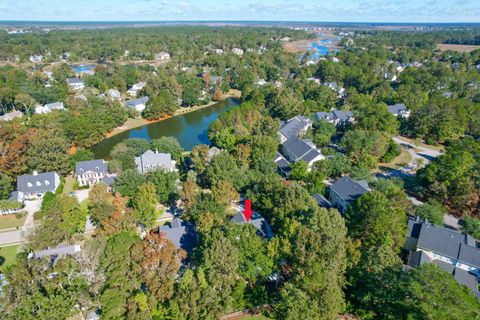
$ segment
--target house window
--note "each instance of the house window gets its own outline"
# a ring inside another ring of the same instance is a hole
[[[41,182],[40,181],[36,181],[36,186],[41,186]]]
[[[28,182],[27,185],[28,187],[32,187],[34,185],[30,182]]]
[[[49,185],[51,183],[47,180],[45,180],[45,185]]]

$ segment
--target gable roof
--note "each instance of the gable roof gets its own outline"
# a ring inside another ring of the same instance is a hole
[[[316,149],[313,145],[306,140],[301,139],[297,137],[292,137],[284,142],[283,149],[290,155],[287,157],[294,162],[302,160],[308,163],[314,159],[322,153]],[[290,159],[291,155],[294,159]]]
[[[279,170],[286,174],[288,174],[291,170],[290,163],[277,151],[275,154],[274,162],[277,164]]]
[[[137,105],[146,104],[148,102],[149,98],[146,96],[144,97],[143,97],[135,99],[125,101],[125,106],[131,106],[133,107]]]
[[[89,160],[87,161],[80,161],[76,163],[75,174],[77,175],[81,175],[85,173],[90,171],[91,172],[104,173],[102,174],[108,173],[108,167],[107,163],[103,160]]]
[[[353,114],[351,111],[347,111],[335,109],[330,112],[318,112],[317,111],[316,116],[318,120],[335,121],[337,120],[341,122],[346,122],[353,118]]]
[[[55,172],[47,172],[45,173],[30,174],[22,175],[17,177],[17,190],[21,192],[26,193],[45,192],[53,190],[57,187],[55,184],[58,178],[59,181],[59,175]]]
[[[314,194],[313,197],[317,203],[320,207],[326,208],[328,209],[333,208],[333,205],[323,196],[319,194]]]
[[[135,157],[135,163],[139,172],[144,173],[153,168],[158,167],[169,169],[174,165],[170,154],[166,153],[160,153],[156,151],[155,152],[151,150],[147,150],[147,151],[138,157]]]
[[[460,246],[458,257],[458,261],[475,267],[480,268],[480,250],[472,246],[470,246],[464,243],[461,243]]]
[[[50,110],[50,111],[56,109],[64,109],[64,104],[61,102],[60,102],[56,101],[58,102],[54,102],[47,104],[46,103],[43,107]]]
[[[344,176],[336,181],[335,183],[330,186],[330,191],[333,191],[345,201],[350,202],[355,200],[369,190],[354,180],[347,176]]]
[[[388,110],[391,114],[398,114],[402,112],[402,111],[406,111],[408,110],[405,104],[401,103],[398,104],[390,105],[387,106]]]
[[[169,239],[177,248],[182,249],[190,253],[193,249],[198,243],[198,238],[195,226],[191,223],[186,222],[178,218],[174,218],[170,225],[164,225],[158,228],[159,233],[164,233],[167,239]]]
[[[428,223],[422,223],[420,229],[417,245],[417,247],[423,249],[434,252],[453,259],[457,259],[459,251],[459,244],[466,240],[464,235],[457,231],[441,227],[436,226]]]
[[[312,121],[309,119],[305,117],[301,116],[297,116],[295,117],[290,119],[283,123],[280,130],[280,133],[288,139],[292,137],[298,136],[300,132],[310,125],[311,125]]]

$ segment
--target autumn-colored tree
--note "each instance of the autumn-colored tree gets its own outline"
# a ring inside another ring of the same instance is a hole
[[[133,271],[145,284],[150,292],[155,298],[152,302],[156,304],[156,302],[163,302],[171,298],[173,294],[175,281],[177,275],[180,267],[179,261],[187,256],[185,251],[176,248],[174,244],[166,238],[165,234],[155,232],[151,231],[142,242],[135,244],[132,248],[130,253],[133,263]]]
[[[213,95],[213,100],[216,101],[221,101],[223,99],[223,95],[221,91],[222,90],[216,89]]]
[[[206,168],[208,163],[207,162],[209,147],[206,145],[201,144],[203,145],[198,145],[193,148],[190,154],[190,158],[193,169],[198,173],[201,174],[205,171]]]
[[[3,139],[0,139],[0,172],[4,173],[12,177],[25,173],[27,169],[26,163],[27,159],[25,152],[31,139],[36,133],[35,129],[26,130],[21,124],[15,123],[8,123],[0,127],[0,135]]]
[[[240,196],[239,194],[232,185],[232,184],[227,181],[223,180],[219,180],[212,188],[212,195],[214,200],[223,205],[226,207],[230,206],[231,203],[239,200]]]
[[[123,197],[118,193],[115,196],[113,203],[115,210],[111,215],[101,221],[100,224],[101,228],[97,228],[96,231],[106,236],[108,236],[116,234],[123,230],[129,230],[134,229],[135,219],[133,210],[126,208],[127,199]]]
[[[250,163],[251,149],[249,145],[245,144],[239,144],[236,146],[235,155],[236,159],[238,160],[240,164],[244,165],[248,165]]]
[[[183,184],[180,196],[183,203],[184,208],[187,210],[195,203],[196,198],[200,191],[200,189],[197,184],[193,181],[192,180],[188,180],[183,183]]]
[[[107,185],[101,183],[94,186],[89,194],[89,203],[88,207],[89,209],[90,217],[94,223],[98,225],[105,219],[112,215],[115,212],[116,208],[114,204],[115,198],[107,189]]]

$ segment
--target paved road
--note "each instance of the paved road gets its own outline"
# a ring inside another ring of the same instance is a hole
[[[27,216],[25,222],[22,228],[17,230],[14,230],[6,232],[0,232],[0,246],[10,244],[14,244],[19,243],[25,241],[25,238],[34,226],[34,219],[33,217],[34,213],[40,210],[41,200],[35,200],[31,201],[25,201],[25,206],[24,211],[27,211]]]

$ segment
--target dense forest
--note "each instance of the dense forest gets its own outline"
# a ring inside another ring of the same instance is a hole
[[[154,140],[128,139],[117,145],[108,158],[110,170],[118,173],[111,190],[101,183],[92,187],[86,203],[64,193],[47,193],[35,218],[37,226],[10,266],[1,270],[6,278],[0,296],[0,314],[6,319],[70,319],[97,310],[102,319],[217,319],[240,310],[271,319],[460,319],[480,319],[480,304],[473,292],[435,264],[425,264],[405,272],[405,243],[408,217],[420,216],[440,225],[446,211],[460,219],[462,231],[480,237],[480,50],[464,53],[435,51],[435,43],[477,43],[480,31],[396,32],[356,32],[342,39],[343,49],[310,64],[308,54],[303,57],[284,51],[279,39],[287,36],[294,40],[312,37],[304,32],[284,28],[157,28],[69,31],[1,36],[0,59],[13,61],[18,54],[21,64],[0,67],[1,114],[16,109],[25,112],[22,118],[0,124],[0,199],[7,199],[18,175],[34,171],[56,171],[64,177],[72,172],[77,161],[93,159],[89,147],[101,141],[107,132],[139,114],[99,95],[112,87],[124,94],[135,82],[147,82],[139,94],[150,99],[142,116],[151,120],[174,113],[177,109],[217,100],[231,89],[240,90],[242,103],[221,115],[210,127],[207,136],[220,153],[209,157],[210,146],[200,145],[186,151],[172,136]],[[314,125],[304,134],[326,157],[309,167],[302,160],[293,164],[287,178],[279,176],[274,158],[279,147],[278,131],[282,122],[298,115],[309,117]],[[422,165],[407,178],[377,179],[380,168],[399,156],[403,149],[393,139],[400,135],[444,151],[436,158]],[[312,195],[327,195],[328,184],[345,175],[368,182],[371,190],[354,201],[343,216],[335,209],[320,207]],[[159,207],[180,210],[182,220],[195,225],[199,243],[190,253],[176,247],[158,231]],[[72,62],[88,60],[109,62],[97,66],[93,75],[84,75],[85,99],[80,99],[67,87],[66,79],[74,74],[68,63],[55,63],[49,87],[42,70],[67,51]],[[253,225],[230,223],[240,199],[251,199],[254,210],[264,217],[275,235],[270,239],[259,236]],[[143,175],[137,171],[134,159],[148,150],[170,153],[179,171],[154,170]],[[82,253],[55,260],[28,258],[29,253],[61,244],[82,243]],[[351,111],[356,121],[339,126],[317,119],[314,114],[334,109]],[[67,110],[33,115],[35,104],[62,101]],[[173,59],[161,65],[135,64],[131,60],[151,60],[158,51],[168,51]],[[386,106],[403,102],[412,113],[409,118],[394,117]],[[32,54],[48,54],[52,56],[34,68],[22,64]],[[92,234],[84,234],[87,218],[96,226]],[[235,46],[246,51],[242,56],[230,52]],[[412,195],[425,202],[418,206],[411,202]],[[343,92],[322,84],[334,82]]]

